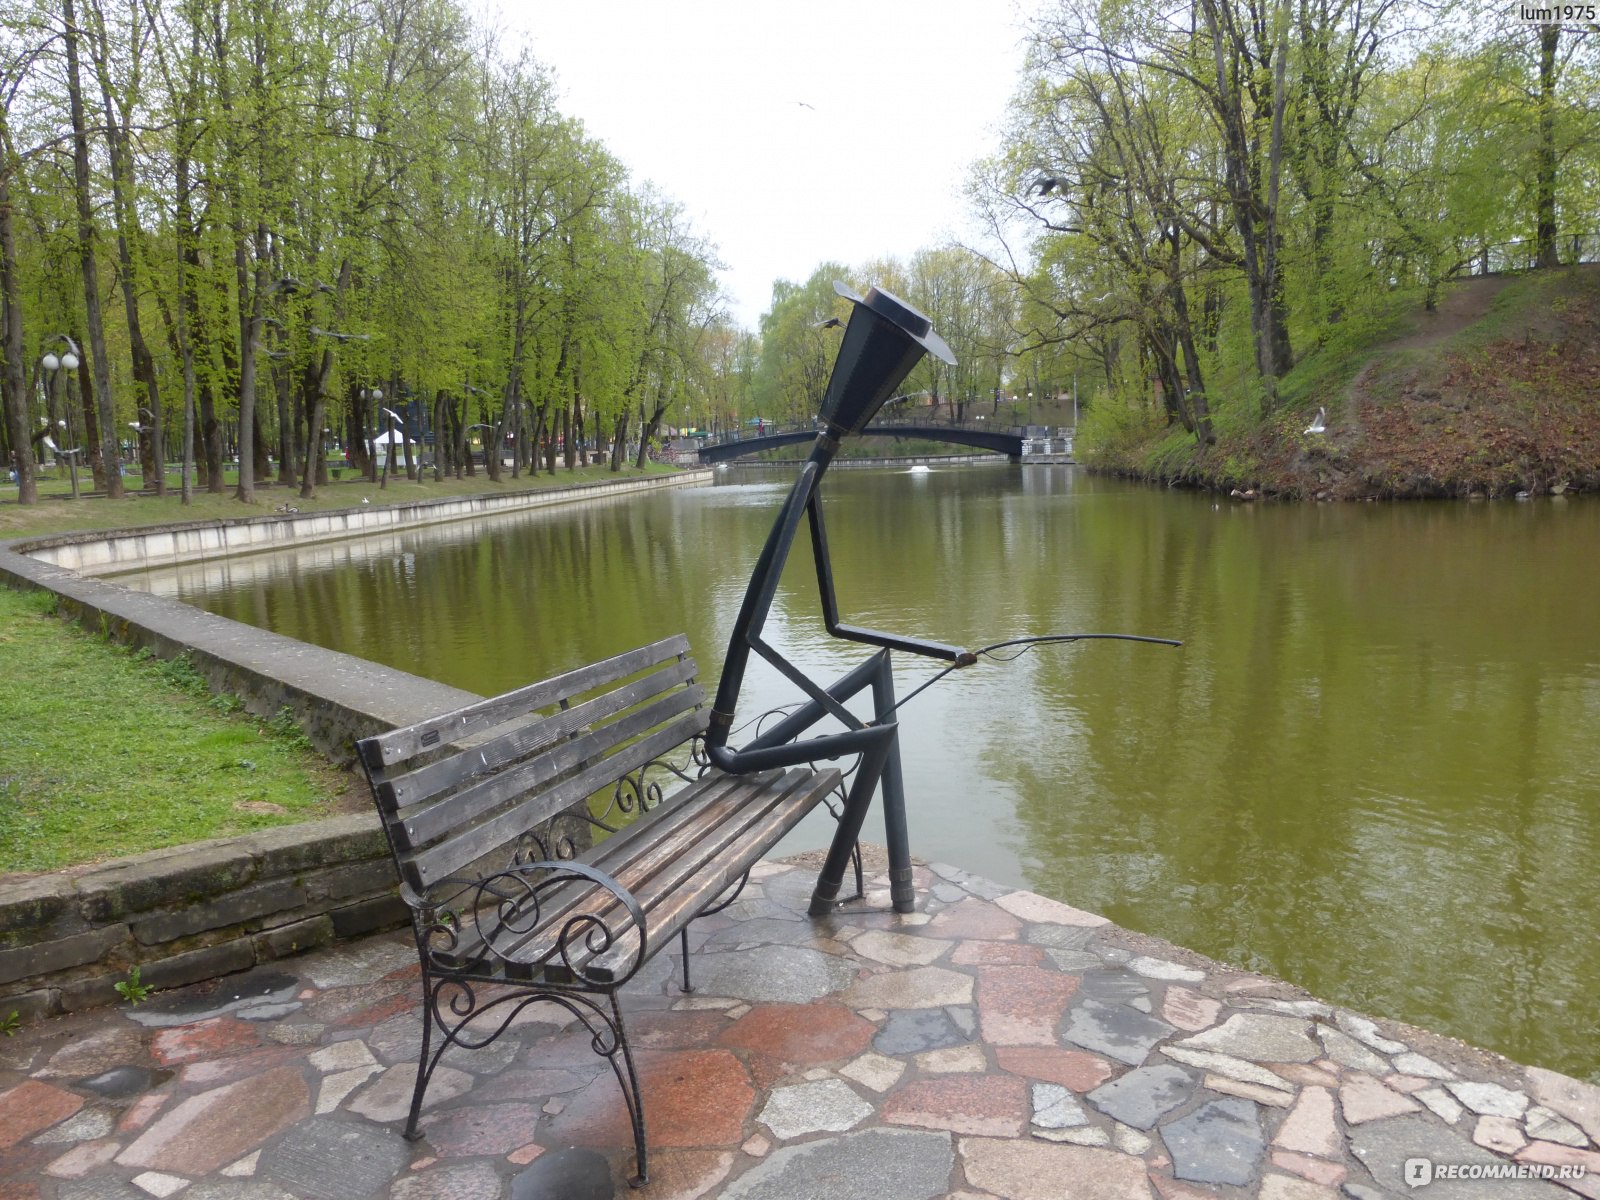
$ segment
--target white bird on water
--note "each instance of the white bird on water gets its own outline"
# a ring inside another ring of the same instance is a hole
[[[1309,426],[1304,431],[1308,434],[1321,434],[1325,432],[1326,428],[1326,411],[1325,407],[1319,407],[1317,414]]]

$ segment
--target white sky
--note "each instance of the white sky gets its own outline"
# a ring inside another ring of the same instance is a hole
[[[1022,49],[1019,0],[842,0],[832,4],[736,0],[504,0],[503,20],[556,75],[564,112],[578,118],[628,166],[636,181],[650,180],[683,205],[697,232],[715,242],[728,269],[721,275],[734,319],[753,330],[769,304],[774,278],[802,281],[826,260],[853,266],[881,256],[905,257],[970,228],[961,189],[972,161],[999,148],[999,126],[1020,74]]]

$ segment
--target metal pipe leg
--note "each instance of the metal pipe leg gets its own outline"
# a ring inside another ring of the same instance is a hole
[[[892,670],[888,655],[884,655],[881,667],[872,684],[877,722],[896,731],[887,750],[881,788],[892,905],[897,913],[911,913],[915,904],[903,779],[896,726],[892,724],[895,701]]]
[[[687,936],[688,929],[686,925],[680,932],[680,947],[682,958],[682,976],[683,980],[682,989],[687,994],[693,991],[690,979],[689,948]]]
[[[611,993],[611,1004],[617,1039],[617,1044],[609,1058],[623,1095],[631,1119],[636,1151],[636,1175],[629,1180],[630,1187],[639,1188],[648,1183],[648,1176],[644,1102],[626,1033],[617,993]],[[618,1052],[622,1058],[622,1066],[618,1062]]]
[[[863,755],[855,780],[850,790],[823,868],[818,878],[807,913],[812,916],[820,916],[833,911],[854,846],[859,837],[872,796],[881,776],[888,753],[893,744],[897,729],[893,724],[871,731],[880,735]]]

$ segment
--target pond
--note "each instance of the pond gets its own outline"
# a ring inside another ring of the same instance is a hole
[[[986,466],[928,471],[834,470],[824,490],[844,620],[970,646],[1046,632],[1126,632],[1183,639],[1182,649],[1104,641],[1045,647],[952,674],[901,710],[913,853],[1039,891],[1238,965],[1284,977],[1328,999],[1453,1034],[1523,1060],[1600,1081],[1600,612],[1593,583],[1600,505],[1584,500],[1442,504],[1246,505],[1093,477],[1071,468]],[[712,690],[746,578],[789,478],[734,469],[717,484],[201,567],[139,581],[226,616],[488,694],[684,629]],[[816,678],[831,680],[866,653],[825,636],[803,537],[775,602],[767,638]],[[738,719],[796,698],[786,684],[754,664]],[[902,695],[938,667],[904,655],[896,660]],[[809,825],[792,848],[826,842],[827,829]]]

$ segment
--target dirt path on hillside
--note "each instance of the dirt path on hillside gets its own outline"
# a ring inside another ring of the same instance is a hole
[[[1412,334],[1387,344],[1384,350],[1405,350],[1431,347],[1443,341],[1486,315],[1496,296],[1518,277],[1509,275],[1491,275],[1476,277],[1452,284],[1434,312],[1424,312],[1418,315],[1418,327]]]

